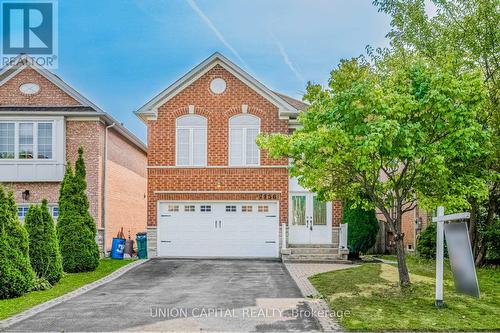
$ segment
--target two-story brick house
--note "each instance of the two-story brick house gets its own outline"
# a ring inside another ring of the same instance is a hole
[[[311,253],[322,259],[337,259],[338,253],[341,206],[339,202],[321,202],[289,176],[287,158],[272,159],[254,143],[258,133],[289,133],[297,125],[296,116],[307,107],[305,103],[272,91],[219,53],[215,53],[190,71],[139,109],[135,114],[148,125],[148,243],[150,256],[193,257],[278,257],[284,253],[292,258]]]
[[[83,146],[87,171],[88,195],[91,214],[94,218],[98,229],[98,241],[102,249],[104,241],[109,252],[111,240],[122,227],[126,235],[130,231],[132,237],[139,231],[146,231],[146,146],[116,120],[103,111],[58,77],[46,69],[38,66],[27,55],[22,55],[0,71],[0,184],[13,189],[18,207],[19,218],[23,219],[30,204],[39,203],[45,197],[48,201],[55,219],[58,215],[58,200],[60,183],[63,179],[66,164],[76,161],[78,147]]]

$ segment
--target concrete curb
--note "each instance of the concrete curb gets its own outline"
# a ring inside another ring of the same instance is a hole
[[[325,300],[317,298],[310,298],[318,295],[317,291],[308,279],[304,279],[299,276],[289,269],[288,263],[284,264],[285,268],[289,274],[293,279],[301,292],[303,296],[306,300],[305,301],[308,305],[313,313],[322,313],[326,315],[316,318],[323,332],[345,332],[337,321],[331,314],[329,306]]]
[[[39,313],[62,303],[76,297],[116,279],[134,268],[150,260],[146,259],[144,260],[137,260],[116,270],[110,274],[96,281],[90,283],[68,293],[35,306],[1,321],[0,322],[0,330],[4,330],[10,326],[29,318]]]

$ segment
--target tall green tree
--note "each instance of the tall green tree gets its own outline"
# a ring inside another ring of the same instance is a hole
[[[74,179],[76,188],[75,203],[78,213],[82,216],[85,221],[91,232],[95,235],[97,231],[96,225],[89,211],[89,203],[88,198],[86,194],[87,187],[86,176],[86,169],[84,160],[83,155],[83,148],[79,146],[78,153],[78,158],[75,164],[75,175]]]
[[[29,291],[33,287],[34,279],[34,273],[30,265],[29,252],[28,235],[25,229],[18,219],[16,207],[12,191],[6,195],[2,186],[0,184],[0,299],[10,298],[19,296]]]
[[[327,201],[336,198],[349,199],[367,208],[375,206],[381,211],[395,237],[400,285],[405,286],[410,284],[403,243],[402,214],[414,209],[417,197],[423,193],[434,192],[445,186],[451,171],[448,167],[450,159],[459,158],[465,163],[488,150],[488,134],[477,120],[477,114],[482,111],[485,93],[480,73],[470,72],[455,73],[453,67],[439,67],[403,52],[385,54],[372,64],[361,59],[343,60],[331,74],[328,87],[310,84],[304,98],[311,103],[309,108],[298,117],[302,127],[290,135],[278,134],[259,137],[257,143],[273,157],[287,156],[292,158],[291,174],[298,177],[302,186],[318,193]]]
[[[54,222],[48,208],[47,201],[44,199],[41,206],[35,205],[31,205],[25,218],[25,226],[28,232],[29,238],[29,252],[31,265],[38,278],[44,278],[52,285],[58,282],[62,276],[63,271],[62,266],[62,260],[57,239]]]
[[[89,205],[86,193],[86,178],[85,165],[83,155],[83,149],[80,147],[78,151],[79,156],[75,166],[75,173],[68,164],[66,171],[60,190],[59,207],[60,208],[57,229],[59,244],[61,250],[63,267],[65,272],[82,272],[95,270],[99,263],[99,251],[98,246],[95,240],[97,230],[93,219],[89,212]]]
[[[469,225],[470,237],[476,264],[483,264],[491,239],[491,235],[500,234],[497,223],[500,200],[500,31],[499,27],[500,17],[500,0],[434,0],[427,2],[433,6],[435,15],[428,15],[425,0],[376,0],[372,2],[382,11],[391,16],[391,30],[388,35],[393,47],[410,50],[438,66],[449,66],[449,57],[453,57],[457,72],[481,70],[483,77],[483,85],[487,93],[487,102],[483,106],[485,112],[479,115],[478,121],[492,131],[492,144],[494,148],[490,154],[477,159],[472,168],[465,168],[459,163],[455,163],[454,178],[455,186],[449,186],[447,193],[438,193],[438,198],[430,198],[434,204],[439,204],[440,197],[461,195],[466,203],[454,208],[470,209],[471,215]],[[488,181],[488,191],[485,196],[482,189],[478,190],[476,181],[470,181],[473,173],[473,180],[480,177]]]

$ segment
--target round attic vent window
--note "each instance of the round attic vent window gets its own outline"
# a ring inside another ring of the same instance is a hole
[[[40,91],[40,87],[38,84],[32,83],[25,83],[20,86],[19,89],[22,93],[30,95],[38,93]]]
[[[226,81],[221,78],[214,78],[210,83],[210,90],[215,94],[222,94],[226,89]]]

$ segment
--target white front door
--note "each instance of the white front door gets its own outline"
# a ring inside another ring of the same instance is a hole
[[[289,203],[289,243],[294,244],[330,244],[332,241],[332,206],[331,202],[325,202],[319,201],[314,193],[304,192],[299,192],[290,194]]]
[[[279,257],[279,239],[278,206],[276,202],[239,202],[159,202],[158,207],[158,255],[174,257]]]

